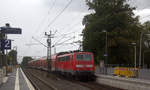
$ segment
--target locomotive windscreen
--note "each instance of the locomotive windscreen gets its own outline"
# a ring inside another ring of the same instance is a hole
[[[88,61],[92,60],[92,56],[89,54],[77,54],[76,56],[76,60],[83,60]]]

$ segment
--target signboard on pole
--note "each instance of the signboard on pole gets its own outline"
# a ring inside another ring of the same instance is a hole
[[[3,39],[3,41],[2,39],[0,43],[1,45],[0,46],[1,50],[7,49],[5,50],[11,49],[11,40],[9,39]]]
[[[8,34],[22,34],[22,30],[19,28],[15,28],[5,27],[1,27],[1,33]]]

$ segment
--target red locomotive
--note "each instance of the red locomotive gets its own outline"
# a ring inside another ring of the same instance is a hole
[[[72,52],[70,53],[60,53],[52,56],[51,61],[51,71],[59,73],[65,75],[76,77],[85,77],[90,79],[94,79],[94,73],[95,69],[94,62],[94,57],[92,53],[88,52]],[[48,66],[47,62],[45,57],[43,58],[42,58],[38,60],[33,60],[28,63],[29,66],[35,68],[44,69],[42,70],[47,70]]]

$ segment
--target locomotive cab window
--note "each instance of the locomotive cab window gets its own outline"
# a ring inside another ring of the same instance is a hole
[[[76,56],[76,60],[83,60],[88,61],[92,60],[92,56],[89,54],[77,54]]]
[[[66,56],[64,57],[59,57],[58,60],[61,61],[69,61],[70,60],[70,56]]]
[[[70,60],[70,56],[66,56],[66,61],[69,61]]]

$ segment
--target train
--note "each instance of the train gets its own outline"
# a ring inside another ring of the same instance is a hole
[[[70,76],[74,78],[81,79],[95,80],[95,76],[94,74],[95,72],[94,57],[93,53],[89,52],[84,52],[78,51],[80,52],[69,52],[58,53],[54,55],[51,56],[51,60],[50,64],[51,68],[50,67],[51,71],[52,72],[56,72],[54,73],[60,74],[66,76]],[[45,57],[41,58],[40,58],[36,60],[31,60],[33,61],[28,62],[28,66],[34,68],[45,70],[48,70],[48,67],[47,58]]]

